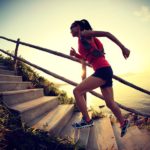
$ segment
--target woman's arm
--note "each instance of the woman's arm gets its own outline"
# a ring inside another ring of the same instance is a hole
[[[123,55],[125,58],[129,57],[130,51],[118,40],[115,36],[108,32],[102,31],[91,31],[87,30],[82,32],[81,31],[81,36],[88,37],[107,37],[108,38],[120,47],[122,51]]]

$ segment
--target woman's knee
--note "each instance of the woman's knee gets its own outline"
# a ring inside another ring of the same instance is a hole
[[[77,87],[76,86],[73,90],[73,94],[75,95],[79,94],[80,91],[79,91]]]
[[[76,95],[82,95],[82,91],[77,87],[76,86],[73,90],[73,94]]]

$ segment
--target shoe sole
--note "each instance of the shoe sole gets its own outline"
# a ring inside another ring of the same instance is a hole
[[[89,125],[78,127],[73,126],[73,128],[78,129],[86,128],[94,126],[94,124],[90,125]]]

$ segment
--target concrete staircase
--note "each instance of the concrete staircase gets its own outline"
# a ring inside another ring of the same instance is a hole
[[[9,71],[6,67],[0,64],[0,95],[4,103],[10,108],[19,112],[21,117],[22,122],[24,122],[31,127],[48,131],[50,135],[57,136],[62,138],[66,138],[76,143],[77,143],[77,147],[82,147],[87,150],[150,150],[150,136],[148,132],[142,132],[135,126],[129,128],[127,134],[121,139],[120,134],[119,124],[111,125],[110,119],[106,117],[98,120],[94,121],[94,126],[90,128],[80,129],[82,130],[76,130],[72,128],[71,124],[80,120],[81,118],[81,114],[76,112],[75,114],[73,111],[73,105],[59,105],[57,97],[51,96],[44,96],[43,89],[31,89],[32,86],[30,82],[23,82],[21,76],[15,76],[13,71]]]

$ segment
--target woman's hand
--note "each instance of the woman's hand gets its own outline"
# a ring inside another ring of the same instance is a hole
[[[76,53],[75,49],[71,47],[70,54],[70,56],[76,56],[77,53]]]
[[[128,58],[130,54],[130,50],[124,47],[122,49],[122,53],[125,59],[127,59]]]

